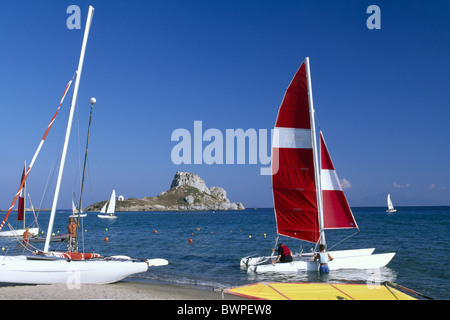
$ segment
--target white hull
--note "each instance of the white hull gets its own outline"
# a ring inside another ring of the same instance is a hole
[[[361,256],[370,255],[374,252],[375,248],[368,248],[364,249],[344,250],[330,251],[330,255],[334,258],[348,257],[353,256]],[[242,258],[240,263],[241,267],[248,267],[254,265],[260,264],[266,261],[272,257],[269,256],[251,256]],[[310,257],[314,254],[310,253],[304,253],[301,255],[294,255],[294,260],[298,258],[301,259],[301,257],[306,258]],[[276,256],[273,257],[276,258]]]
[[[68,216],[74,218],[82,217],[86,217],[88,215],[86,214],[79,214],[81,215],[75,214],[71,214],[73,215]]]
[[[114,219],[118,217],[114,215],[99,215],[101,214],[97,215],[99,217],[97,218],[108,219]]]
[[[384,254],[365,255],[342,257],[334,257],[334,260],[329,262],[328,264],[330,271],[344,269],[371,269],[384,267],[391,261],[395,254],[396,253],[382,253]],[[248,267],[248,272],[263,273],[276,272],[280,273],[287,272],[318,271],[320,262],[309,259],[300,260],[287,263],[267,264]]]
[[[124,259],[98,260],[94,259],[90,260],[80,260],[52,259],[20,255],[18,256],[5,256],[0,258],[0,282],[10,283],[33,284],[66,284],[70,285],[94,283],[95,284],[104,284],[116,282],[134,274],[146,272],[149,266],[162,265],[167,264],[167,260],[158,259],[143,261]]]
[[[26,229],[15,229],[17,230],[5,231],[1,231],[0,233],[0,237],[22,237]],[[39,231],[39,228],[28,228],[29,232],[33,235],[37,235]]]
[[[397,211],[396,209],[389,209],[385,211],[388,213],[393,213]]]

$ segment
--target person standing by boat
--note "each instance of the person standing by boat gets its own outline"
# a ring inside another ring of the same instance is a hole
[[[319,273],[323,274],[327,274],[329,273],[329,269],[328,262],[333,260],[333,257],[325,250],[326,248],[324,244],[320,244],[319,247],[320,252],[319,253],[315,255],[314,260],[315,261],[319,260],[320,265],[319,268]]]
[[[77,224],[71,216],[68,221],[69,223],[69,225],[67,227],[69,234],[69,238],[68,242],[67,247],[68,252],[77,252]]]
[[[279,245],[278,250],[278,256],[276,260],[272,263],[282,262],[280,263],[292,262],[293,258],[292,257],[292,253],[287,246],[286,247],[282,241]]]
[[[23,241],[24,243],[28,243],[29,241],[29,237],[33,235],[29,232],[29,228],[26,228],[25,232],[23,234]]]

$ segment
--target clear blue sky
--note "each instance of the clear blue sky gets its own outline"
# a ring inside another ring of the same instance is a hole
[[[199,174],[209,186],[223,186],[232,202],[241,201],[248,207],[271,207],[272,201],[270,176],[260,176],[261,164],[195,164],[174,165],[171,158],[172,148],[178,143],[171,140],[172,131],[183,127],[193,133],[194,121],[202,121],[204,131],[213,127],[225,135],[226,129],[271,129],[286,88],[306,55],[310,57],[314,98],[319,124],[323,131],[339,176],[352,186],[345,190],[351,206],[384,206],[387,193],[391,193],[395,205],[450,205],[450,125],[450,60],[450,4],[446,1],[226,1],[222,0],[198,1],[27,1],[20,0],[0,2],[0,39],[1,43],[0,104],[1,111],[0,208],[7,208],[18,187],[23,160],[29,162],[60,99],[63,89],[76,70],[88,7],[91,3],[96,9],[89,39],[79,93],[79,123],[72,131],[70,152],[59,207],[69,209],[72,191],[79,195],[79,163],[82,163],[91,97],[96,96],[89,152],[89,164],[84,205],[109,198],[112,187],[126,197],[154,196],[168,189],[176,171],[187,171]],[[29,178],[29,189],[34,205],[39,205],[52,162],[58,157],[56,143],[62,139],[67,121],[69,97]],[[68,30],[66,8],[72,3],[81,8],[82,30]],[[377,4],[381,10],[381,29],[369,30],[366,25],[368,5]],[[54,176],[42,206],[50,207],[55,180]]]

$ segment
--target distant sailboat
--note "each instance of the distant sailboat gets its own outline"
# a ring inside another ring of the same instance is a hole
[[[68,216],[74,218],[78,218],[79,216],[81,217],[85,217],[88,215],[82,211],[84,210],[81,210],[80,215],[78,211],[79,211],[75,204],[73,200],[72,201],[72,215]]]
[[[110,200],[105,203],[100,212],[101,214],[98,215],[99,218],[114,219],[118,217],[113,213],[115,213],[116,195],[114,188],[113,190],[110,199]]]
[[[387,199],[387,203],[388,209],[385,211],[388,213],[393,213],[397,211],[394,207],[391,199],[390,194],[388,194]]]

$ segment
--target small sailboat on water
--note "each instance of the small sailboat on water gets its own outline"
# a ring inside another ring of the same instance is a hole
[[[88,215],[82,211],[84,210],[81,210],[79,213],[79,210],[75,204],[73,200],[72,201],[72,215],[68,216],[74,218],[82,217],[86,217]]]
[[[101,214],[96,215],[100,218],[105,219],[114,219],[118,217],[115,215],[116,195],[115,191],[113,188],[112,193],[110,199],[105,204],[102,208],[100,212]]]
[[[280,107],[273,134],[272,151],[272,184],[277,233],[276,244],[280,235],[309,242],[316,245],[321,244],[326,244],[325,229],[359,229],[344,194],[323,137],[320,132],[320,157],[318,152],[311,84],[309,58],[306,58],[290,83]],[[319,267],[319,262],[314,260],[315,252],[295,254],[292,262],[271,264],[271,256],[251,256],[242,258],[240,264],[249,271],[258,273],[271,272],[282,272],[317,271]],[[334,251],[330,252],[334,260],[329,263],[329,270],[346,269],[365,269],[378,268],[386,265],[396,253],[373,254],[374,248]]]
[[[0,276],[0,282],[30,284],[73,284],[96,283],[100,284],[116,282],[130,275],[146,272],[149,267],[167,265],[167,259],[133,259],[127,256],[102,256],[96,253],[72,252],[56,252],[50,250],[50,244],[53,227],[67,152],[73,117],[77,97],[87,40],[94,12],[94,8],[90,5],[86,23],[79,63],[76,75],[74,88],[61,158],[58,175],[48,227],[44,249],[34,251],[30,254],[12,255],[1,255],[0,260],[1,269]],[[1,231],[23,187],[51,127],[60,108],[71,82],[69,82],[59,106],[46,131],[28,168],[3,222],[0,225]]]
[[[394,207],[393,202],[392,202],[390,194],[388,194],[387,197],[387,205],[388,209],[385,211],[388,213],[393,213],[397,211]]]

